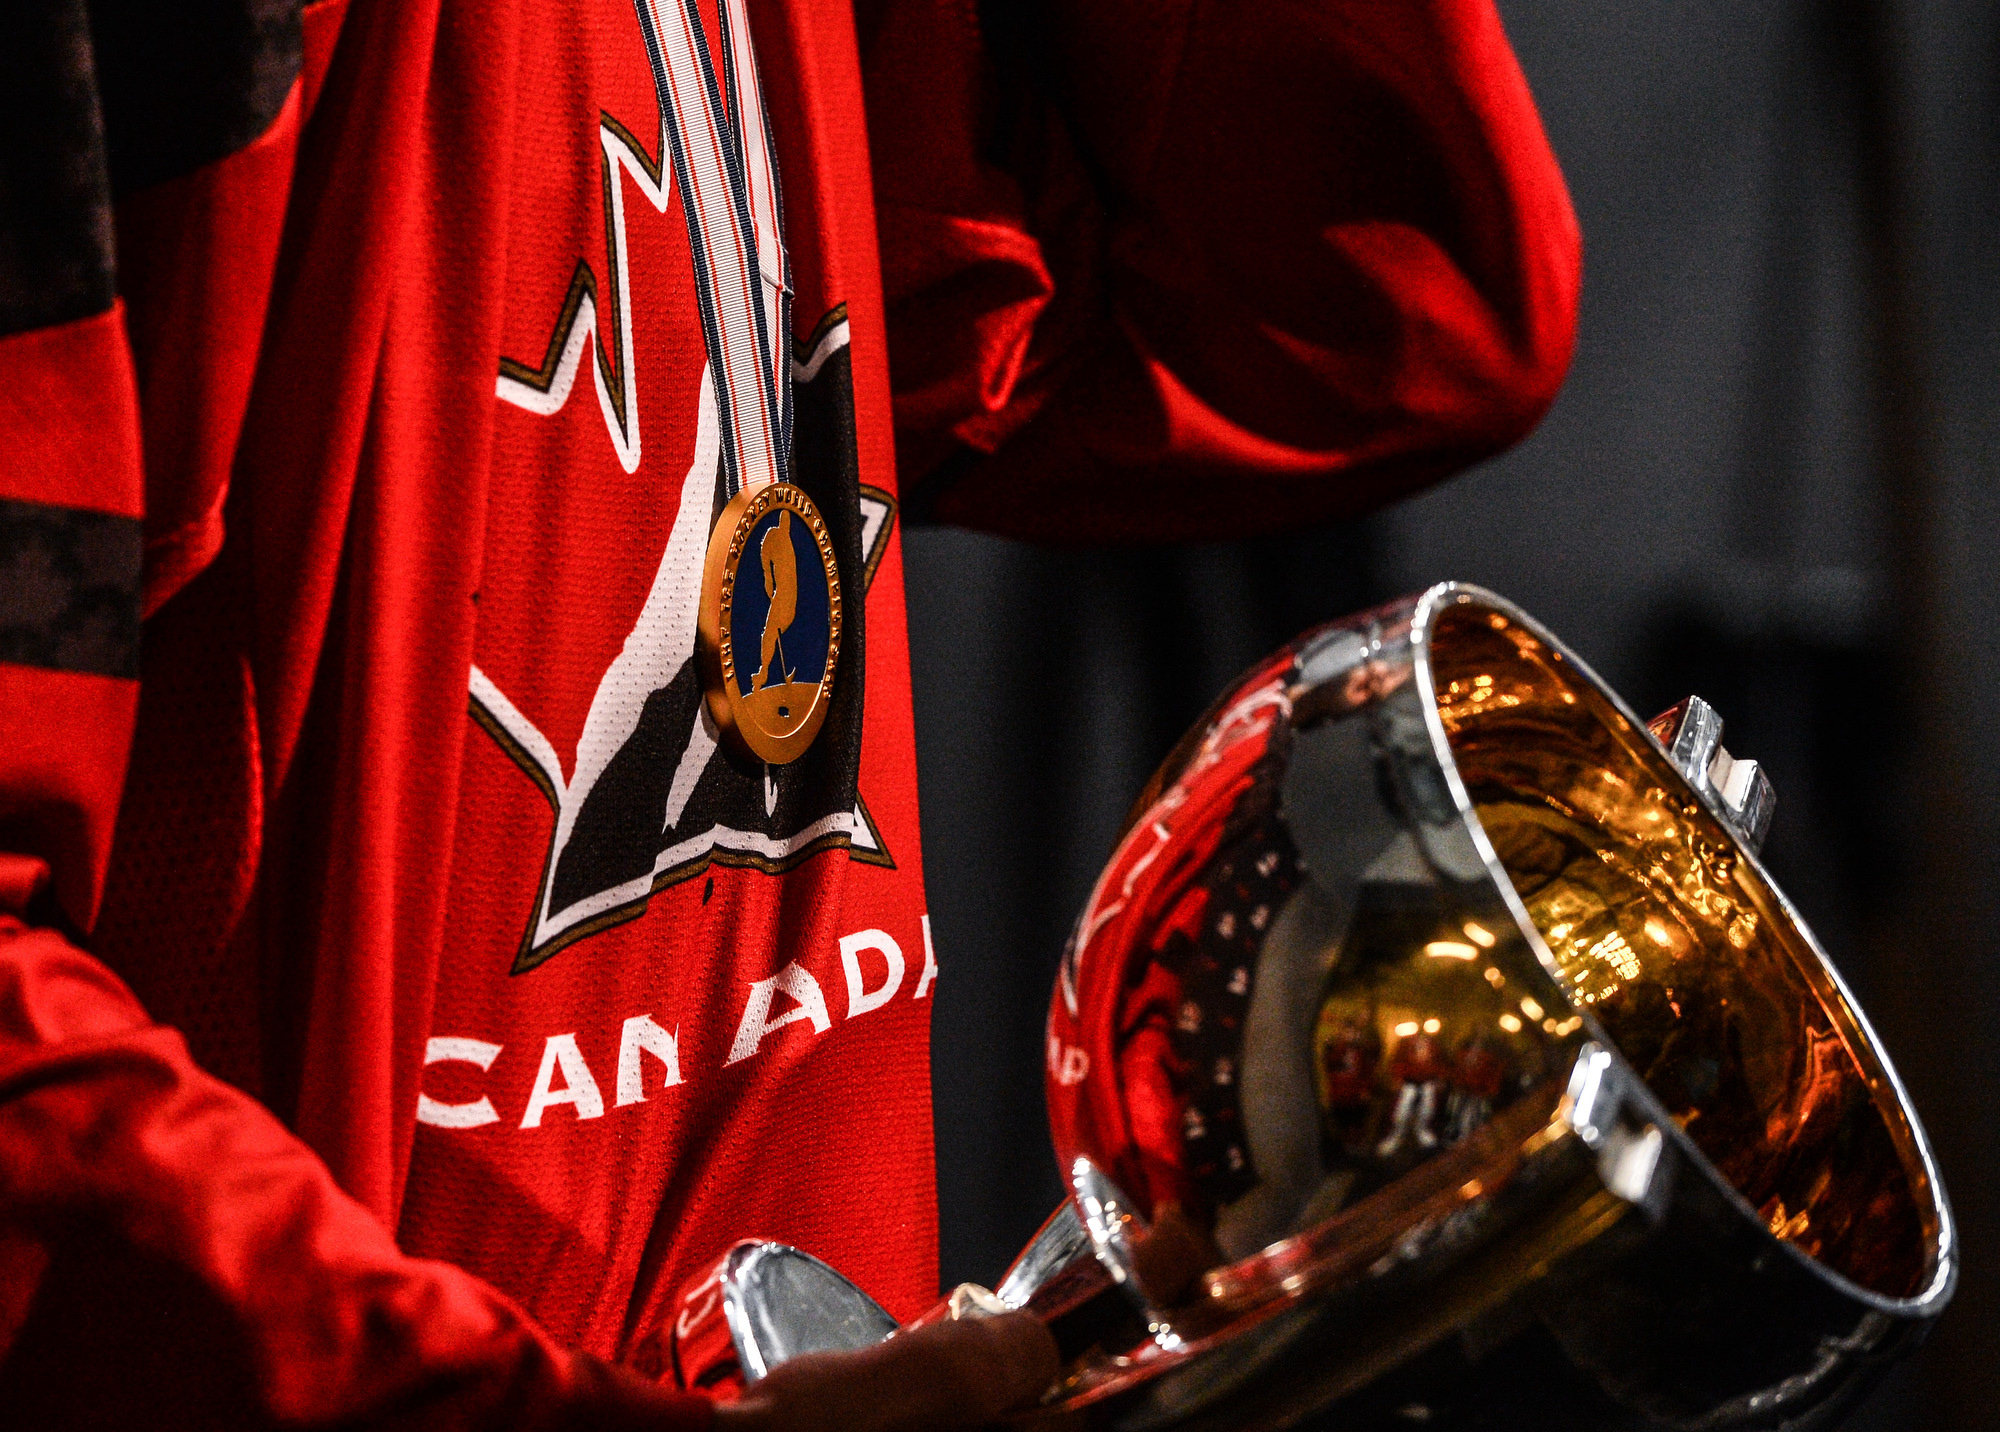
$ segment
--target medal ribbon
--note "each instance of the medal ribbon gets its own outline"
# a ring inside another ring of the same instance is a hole
[[[783,246],[781,199],[744,0],[716,0],[723,73],[719,82],[697,0],[635,0],[657,87],[696,273],[698,302],[720,419],[726,495],[781,480],[788,471],[791,431],[789,271]]]

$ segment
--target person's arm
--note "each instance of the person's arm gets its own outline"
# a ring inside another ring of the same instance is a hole
[[[1579,239],[1563,182],[1491,0],[1219,4],[1188,0],[1054,0],[1023,8],[891,4],[865,11],[862,36],[903,483],[913,513],[1020,537],[1066,542],[1241,537],[1365,511],[1492,453],[1526,434],[1552,401],[1572,354],[1579,285]]]
[[[0,1284],[0,1390],[11,1426],[315,1426],[462,1428],[704,1429],[710,1407],[553,1344],[517,1306],[478,1280],[448,1265],[405,1258],[375,1218],[338,1189],[321,1161],[255,1101],[194,1067],[178,1034],[152,1023],[115,977],[57,933],[0,917]]]

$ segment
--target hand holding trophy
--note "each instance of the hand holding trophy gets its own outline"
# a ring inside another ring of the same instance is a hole
[[[1108,1428],[1452,1427],[1798,1429],[1831,1425],[1926,1330],[1951,1297],[1959,1258],[1952,1216],[1918,1118],[1846,986],[1755,856],[1773,807],[1764,773],[1720,747],[1721,720],[1693,697],[1647,726],[1532,617],[1490,592],[1452,584],[1308,634],[1251,671],[1190,732],[1150,783],[1082,913],[1062,963],[1047,1028],[1047,1088],[1054,1149],[1073,1192],[992,1291],[964,1286],[911,1327],[1023,1310],[1049,1326],[1064,1363],[1041,1403]],[[728,1394],[804,1352],[869,1346],[907,1333],[834,1269],[781,1244],[741,1243],[685,1292],[672,1357],[682,1383]]]

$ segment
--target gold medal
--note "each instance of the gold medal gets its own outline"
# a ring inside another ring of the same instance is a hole
[[[697,631],[697,646],[709,710],[724,740],[739,753],[775,765],[795,761],[811,747],[830,707],[842,626],[842,598],[836,559],[825,520],[803,490],[782,481],[744,489],[727,502],[713,530],[707,553]]]

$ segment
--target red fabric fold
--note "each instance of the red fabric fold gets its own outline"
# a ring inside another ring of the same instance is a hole
[[[12,1426],[307,1426],[706,1429],[712,1413],[707,1401],[668,1392],[553,1346],[520,1309],[485,1284],[448,1265],[404,1258],[379,1222],[336,1187],[322,1162],[253,1100],[193,1067],[179,1034],[152,1024],[129,993],[104,967],[51,933],[0,918],[0,1269],[0,1329],[9,1355],[0,1364],[0,1395]]]
[[[1564,186],[1520,71],[1489,0],[1441,0],[1394,6],[1223,5],[1057,4],[1018,60],[959,7],[892,6],[867,33],[866,61],[903,479],[946,521],[1047,541],[1185,540],[1258,534],[1372,508],[1519,440],[1553,401],[1573,350],[1580,277],[1580,240]],[[912,54],[975,54],[984,40],[990,63],[911,63]],[[973,292],[986,304],[984,322],[967,318]]]

